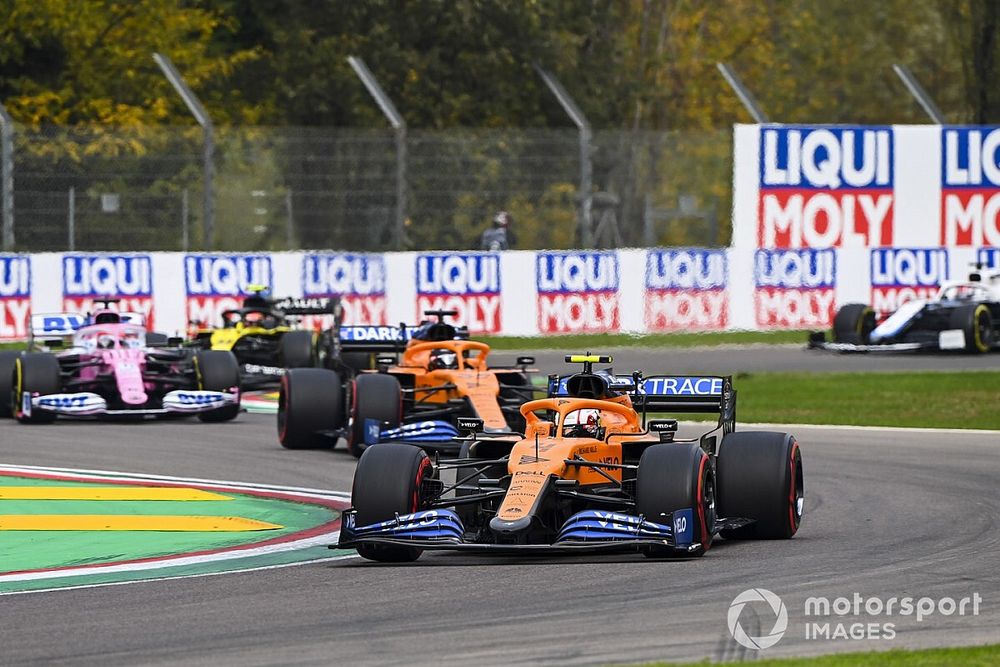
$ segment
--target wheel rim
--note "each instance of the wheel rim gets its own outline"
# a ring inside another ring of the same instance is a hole
[[[706,478],[704,483],[703,506],[703,513],[705,524],[706,541],[710,541],[714,531],[716,519],[715,482],[712,474],[706,470]]]
[[[699,504],[698,511],[702,524],[699,539],[704,550],[708,549],[711,543],[715,525],[715,494],[714,477],[711,472],[708,457],[703,454],[699,468],[698,481],[699,491],[698,500]]]
[[[800,526],[804,505],[804,483],[802,471],[802,462],[798,445],[796,442],[793,446],[791,456],[791,469],[792,477],[790,487],[791,487],[789,512],[790,516],[790,527],[793,534]]]
[[[15,416],[19,416],[21,414],[23,386],[23,376],[21,359],[17,359],[15,362],[15,372],[16,376],[15,385],[15,390],[11,396],[12,412]]]
[[[976,313],[975,332],[975,342],[978,349],[982,351],[987,351],[992,343],[992,331],[991,320],[989,312],[985,307],[980,306]]]
[[[279,437],[279,441],[283,443],[286,441],[288,424],[287,415],[287,396],[288,392],[287,381],[287,375],[282,377],[279,390],[277,420],[277,425]]]
[[[356,379],[347,384],[349,394],[347,403],[350,407],[350,411],[348,417],[348,429],[347,427],[349,449],[358,456],[366,449],[366,445],[363,435],[359,440],[356,436],[355,424],[356,420],[357,402],[357,392],[356,387],[357,381]]]

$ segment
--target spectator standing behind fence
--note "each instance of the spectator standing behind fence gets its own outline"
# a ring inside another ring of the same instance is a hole
[[[515,243],[515,237],[510,229],[510,225],[512,221],[510,214],[505,211],[500,211],[494,216],[491,227],[485,230],[482,234],[480,244],[480,249],[487,251],[499,251],[511,249]]]

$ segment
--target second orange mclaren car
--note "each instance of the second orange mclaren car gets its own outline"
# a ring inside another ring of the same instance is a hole
[[[488,344],[468,339],[468,332],[445,321],[455,311],[428,311],[424,314],[436,318],[417,327],[357,326],[340,328],[337,338],[340,347],[333,353],[334,369],[300,368],[289,370],[281,379],[277,420],[279,441],[285,448],[330,447],[343,436],[351,452],[359,457],[370,443],[390,441],[422,442],[425,446],[454,443],[458,417],[481,418],[486,432],[511,434],[523,430],[525,420],[518,408],[537,391],[531,384],[528,367],[535,362],[532,357],[518,357],[516,367],[490,366]]]

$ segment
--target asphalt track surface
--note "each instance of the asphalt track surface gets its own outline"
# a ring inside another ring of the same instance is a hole
[[[1000,434],[910,432],[801,427],[793,429],[803,448],[806,488],[805,520],[799,534],[790,541],[719,543],[702,559],[660,562],[638,556],[508,559],[437,553],[405,566],[382,566],[354,558],[265,571],[0,597],[0,664],[36,663],[114,665],[157,664],[267,665],[280,664],[440,665],[495,664],[608,664],[660,660],[756,658],[732,642],[725,622],[730,602],[743,590],[760,586],[779,594],[789,609],[786,635],[766,656],[1000,642]],[[275,442],[273,416],[243,415],[227,426],[187,422],[132,424],[61,423],[36,427],[0,422],[1,463],[111,470],[348,490],[355,461],[343,451],[284,451]],[[865,598],[982,596],[979,615],[934,615],[918,623],[913,616],[849,616],[817,619],[828,622],[894,622],[895,640],[806,640],[803,607],[807,596],[852,597],[856,592]],[[774,619],[756,604],[740,618],[752,635],[768,632]]]

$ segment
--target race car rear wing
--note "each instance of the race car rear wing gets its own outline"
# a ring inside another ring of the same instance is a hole
[[[657,412],[700,413],[721,414],[728,402],[735,402],[735,394],[730,376],[659,376],[639,377],[637,384],[634,378],[627,376],[623,378],[616,376],[611,385],[612,390],[621,387],[628,391],[636,408]]]
[[[732,388],[732,376],[652,376],[644,377],[638,371],[632,375],[615,375],[609,372],[600,372],[596,374],[552,375],[549,379],[549,396],[573,396],[571,389],[581,383],[573,382],[572,378],[586,377],[590,382],[587,386],[590,398],[597,397],[593,381],[599,381],[604,387],[603,391],[611,395],[627,393],[635,409],[643,412],[705,414],[720,414],[720,421],[733,421],[735,414],[736,391]]]
[[[341,350],[355,352],[393,352],[401,350],[417,331],[418,327],[402,326],[367,325],[369,326],[340,326],[339,331],[339,342]]]
[[[340,297],[289,297],[272,303],[273,308],[287,316],[322,315],[337,314],[340,310]]]
[[[437,322],[425,322],[417,326],[411,326],[402,323],[398,326],[370,325],[339,326],[338,340],[341,350],[355,352],[400,352],[411,339],[428,340],[445,340],[468,339],[469,335],[467,327],[453,325],[439,321]],[[440,311],[425,311],[425,314],[440,315]]]
[[[94,323],[91,316],[79,313],[64,312],[60,313],[40,313],[31,315],[31,324],[29,338],[29,349],[37,346],[50,347],[67,344],[78,329]],[[138,312],[123,312],[119,313],[107,312],[119,321],[107,323],[127,323],[145,326],[145,314]]]
[[[31,338],[59,339],[74,335],[76,331],[87,323],[87,316],[79,313],[40,313],[31,315]]]

